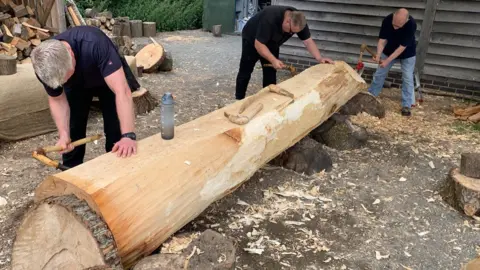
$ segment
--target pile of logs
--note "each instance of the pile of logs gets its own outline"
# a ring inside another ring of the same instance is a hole
[[[101,29],[102,31],[108,35],[112,35],[113,27],[115,24],[115,20],[112,15],[112,13],[108,11],[104,12],[98,13],[93,9],[86,9],[85,13],[87,18],[85,19],[86,25],[93,26],[94,26]]]
[[[480,122],[480,104],[475,105],[477,106],[471,106],[467,108],[454,108],[453,110],[456,117],[461,120],[468,121],[475,123],[476,123]]]
[[[47,27],[42,27],[41,23],[36,19],[34,10],[28,6],[21,5],[17,5],[10,1],[6,4],[0,0],[0,55],[4,55],[13,57],[20,61],[29,58],[30,54],[34,47],[39,45],[44,40],[48,39],[55,30]]]

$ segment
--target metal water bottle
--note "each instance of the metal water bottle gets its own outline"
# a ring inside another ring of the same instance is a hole
[[[168,140],[172,139],[174,136],[174,117],[175,113],[174,108],[174,100],[172,95],[169,91],[163,95],[162,99],[161,110],[161,135],[163,139]]]

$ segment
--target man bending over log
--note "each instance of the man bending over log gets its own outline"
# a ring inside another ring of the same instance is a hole
[[[102,31],[94,27],[86,26],[79,26],[68,30],[41,44],[32,51],[31,56],[33,66],[37,77],[44,86],[49,97],[49,103],[52,115],[58,129],[59,137],[57,144],[63,147],[63,164],[68,167],[73,167],[83,163],[85,152],[85,145],[73,148],[71,142],[85,137],[89,111],[93,96],[98,96],[101,106],[104,123],[104,131],[106,135],[106,141],[105,148],[107,152],[116,152],[118,156],[127,157],[136,153],[136,137],[134,131],[134,109],[131,91],[127,82],[120,57],[113,43]]]
[[[401,112],[403,116],[411,116],[410,108],[414,102],[414,71],[416,59],[416,49],[415,34],[417,27],[415,20],[409,14],[408,10],[402,8],[384,18],[379,35],[376,58],[373,59],[380,64],[374,75],[372,83],[368,91],[375,96],[379,95],[382,89],[386,77],[391,67],[398,61],[401,63],[402,75],[402,108]]]
[[[240,66],[236,81],[236,99],[239,100],[245,98],[248,84],[255,65],[258,60],[261,62],[263,71],[263,87],[276,83],[276,70],[284,68],[285,64],[278,59],[280,46],[295,34],[301,39],[309,52],[319,63],[334,63],[331,59],[322,57],[319,50],[311,37],[309,29],[304,15],[293,7],[285,6],[268,6],[248,20],[242,31],[242,53],[240,62]],[[274,67],[265,67],[264,65],[269,63]]]

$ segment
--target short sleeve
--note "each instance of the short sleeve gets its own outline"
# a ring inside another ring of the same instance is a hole
[[[54,89],[45,84],[38,76],[36,73],[35,74],[37,78],[41,83],[44,87],[48,95],[52,97],[56,97],[60,96],[63,92],[63,87],[61,86],[57,88]]]
[[[104,78],[110,75],[123,66],[121,62],[120,57],[115,47],[107,40],[102,40],[97,43],[94,49],[95,50],[94,54],[96,62],[101,74]]]
[[[297,35],[301,40],[306,40],[310,38],[311,36],[311,34],[307,23],[304,28],[303,27],[302,31],[298,32]]]
[[[387,22],[390,17],[386,17],[382,22],[381,29],[380,28],[379,38],[382,39],[387,39],[388,37],[388,22]]]

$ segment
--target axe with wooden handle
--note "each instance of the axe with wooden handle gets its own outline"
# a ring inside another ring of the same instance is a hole
[[[47,155],[47,153],[55,152],[59,152],[63,150],[65,150],[60,146],[49,146],[45,147],[42,147],[37,149],[32,153],[32,157],[36,159],[46,165],[64,171],[69,169],[68,167],[64,165],[57,161],[50,159]],[[73,142],[72,145],[75,147],[91,142],[95,141],[101,138],[103,136],[101,135],[96,135],[88,137]]]

